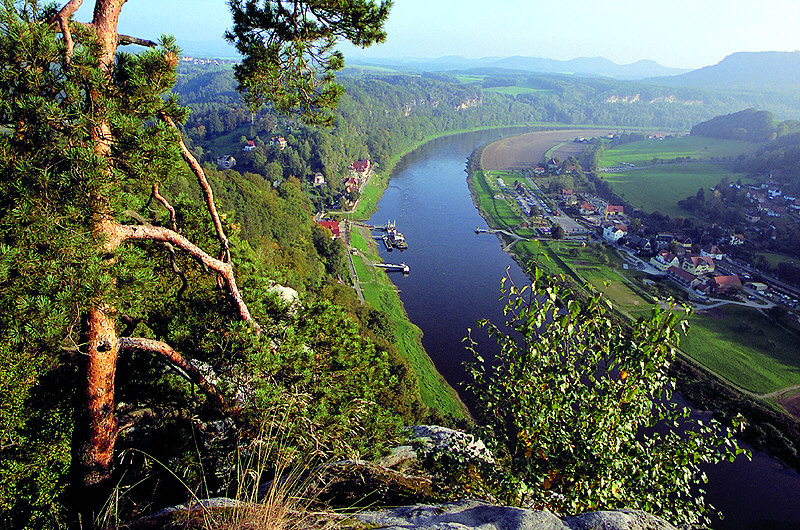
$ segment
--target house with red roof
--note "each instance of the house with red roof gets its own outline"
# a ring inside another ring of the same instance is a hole
[[[728,276],[715,276],[712,281],[712,287],[715,292],[719,294],[726,294],[734,290],[743,288],[740,278],[736,275],[730,275]]]
[[[328,229],[332,232],[333,239],[340,237],[340,230],[339,221],[331,220],[321,220],[317,222],[320,226],[322,226]]]
[[[605,216],[606,218],[610,217],[623,216],[624,214],[624,206],[611,205],[610,203],[606,205]]]
[[[701,284],[702,280],[695,275],[677,267],[672,266],[667,269],[667,276],[680,285],[690,288],[694,288]]]

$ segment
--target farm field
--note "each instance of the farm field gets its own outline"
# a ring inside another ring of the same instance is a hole
[[[690,157],[694,159],[708,161],[712,159],[735,159],[741,154],[753,154],[761,145],[749,142],[690,136],[684,136],[662,140],[646,140],[622,145],[605,151],[599,164],[601,168],[617,166],[621,163],[627,163],[639,166],[651,165],[654,158],[665,159],[670,159]]]
[[[572,140],[576,137],[583,136],[587,137],[608,135],[610,131],[615,133],[615,128],[595,129],[567,129],[535,132],[502,139],[487,146],[481,158],[481,166],[485,171],[498,170],[505,170],[519,168],[529,169],[540,162],[548,150],[561,143]],[[580,144],[573,144],[582,150],[584,146]]]
[[[552,92],[551,90],[545,89],[539,89],[516,85],[516,86],[495,87],[485,88],[484,91],[489,92],[493,92],[508,95],[515,96],[515,97],[521,94],[546,93]]]
[[[744,175],[733,173],[722,164],[689,163],[687,164],[667,164],[616,173],[602,173],[602,178],[610,184],[616,194],[622,197],[631,204],[648,212],[658,211],[672,217],[689,215],[677,205],[678,201],[696,193],[699,188],[707,188],[717,185],[724,176],[729,176],[733,182]]]
[[[681,341],[681,349],[695,360],[728,379],[741,388],[759,394],[774,392],[800,383],[800,352],[797,347],[797,337],[779,327],[770,319],[753,309],[734,305],[728,305],[690,316],[690,333]]]

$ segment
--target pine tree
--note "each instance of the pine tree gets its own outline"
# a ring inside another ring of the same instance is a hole
[[[78,23],[71,18],[83,1],[70,0],[62,7],[40,7],[36,1],[4,0],[0,21],[0,301],[8,311],[0,317],[0,400],[0,442],[4,476],[13,476],[15,485],[0,492],[0,503],[7,509],[24,487],[31,487],[29,513],[52,498],[42,492],[42,482],[71,466],[73,477],[73,503],[82,518],[94,517],[110,486],[118,433],[115,377],[121,352],[159,355],[183,372],[205,395],[205,402],[224,411],[227,399],[184,355],[162,339],[170,334],[148,319],[155,307],[162,309],[185,292],[187,275],[199,279],[205,270],[217,282],[218,294],[206,290],[211,306],[223,319],[243,321],[254,335],[261,331],[238,287],[230,241],[203,169],[183,142],[178,126],[187,114],[173,96],[165,96],[174,84],[180,51],[173,37],[162,37],[158,43],[117,33],[117,25],[125,0],[96,0],[92,23]],[[269,56],[248,56],[238,78],[254,105],[266,102],[262,87],[288,86],[300,82],[310,102],[286,99],[285,92],[277,92],[277,107],[287,112],[298,106],[308,119],[335,104],[332,71],[341,66],[337,53],[312,67],[298,66],[305,50],[317,48],[326,55],[340,36],[363,46],[381,40],[389,3],[352,0],[321,9],[328,1],[230,2],[236,19],[233,41],[249,54],[262,38]],[[159,190],[186,164],[193,172],[205,200],[207,221],[195,222],[193,216],[176,208]],[[48,396],[49,410],[31,408],[44,375],[64,378],[64,396]],[[255,67],[283,46],[300,51],[287,63],[271,61],[266,70]],[[243,24],[251,26],[258,19],[260,34],[237,33]],[[123,53],[118,48],[129,44],[147,49],[143,54]],[[71,453],[50,454],[47,448],[71,445]],[[81,380],[74,393],[76,407],[70,403],[70,381]],[[305,13],[302,28],[290,24],[297,12]],[[58,485],[51,485],[50,496],[59,494]],[[66,444],[48,444],[54,437]]]

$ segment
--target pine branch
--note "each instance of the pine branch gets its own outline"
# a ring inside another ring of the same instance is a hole
[[[125,351],[139,351],[153,353],[160,355],[166,359],[185,373],[187,377],[192,383],[196,384],[212,403],[216,407],[220,409],[227,409],[227,404],[224,398],[212,383],[211,384],[196,366],[186,360],[182,355],[167,344],[159,341],[137,337],[121,337],[119,340],[120,348]]]
[[[60,30],[63,35],[65,44],[65,64],[69,65],[69,64],[74,53],[74,43],[69,26],[70,22],[70,19],[74,13],[81,5],[83,0],[71,0],[52,18],[51,23],[58,22]]]
[[[171,225],[172,231],[178,232],[176,221],[176,212],[174,208],[159,192],[158,188],[159,184],[157,182],[153,184],[153,188],[152,193],[154,198],[158,201],[170,212]]]
[[[232,262],[231,261],[229,246],[229,242],[226,236],[214,201],[213,191],[206,177],[203,169],[196,159],[188,149],[183,140],[180,132],[172,118],[162,111],[158,114],[162,120],[175,131],[178,137],[179,146],[184,159],[195,174],[197,178],[201,188],[219,240],[221,245],[221,259],[228,263]]]
[[[253,318],[237,286],[232,263],[220,260],[211,256],[184,236],[167,228],[150,225],[121,225],[114,223],[106,222],[103,231],[107,236],[104,250],[111,254],[122,242],[135,240],[144,241],[152,241],[170,244],[186,252],[200,263],[217,273],[222,279],[229,295],[243,321],[247,322],[260,333],[261,327]]]

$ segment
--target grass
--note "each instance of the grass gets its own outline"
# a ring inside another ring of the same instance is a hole
[[[690,157],[697,160],[726,159],[734,160],[741,154],[753,154],[761,145],[750,142],[727,140],[689,136],[684,136],[660,141],[650,140],[629,143],[605,151],[600,161],[600,167],[612,167],[624,162],[639,166],[650,165],[653,158],[670,159]]]
[[[352,256],[356,272],[362,287],[365,299],[371,306],[382,311],[395,322],[397,330],[393,341],[396,345],[401,356],[408,361],[410,367],[419,378],[421,400],[433,411],[459,419],[468,418],[468,412],[455,391],[444,379],[438,371],[422,345],[422,331],[409,320],[396,288],[383,270],[371,266],[366,262],[365,258],[371,262],[380,262],[381,260],[373,240],[366,237],[360,230],[356,229],[351,234],[351,245],[359,250],[359,256]]]
[[[497,93],[516,97],[521,94],[548,93],[553,92],[548,89],[541,89],[522,86],[514,85],[516,86],[495,87],[485,88],[484,91]]]
[[[462,75],[455,75],[455,78],[460,82],[464,84],[475,84],[482,83],[486,78],[486,76]]]
[[[756,254],[763,256],[767,262],[771,267],[776,268],[782,263],[787,263],[796,266],[800,266],[800,260],[791,257],[773,253],[764,252]]]
[[[614,192],[633,205],[649,212],[657,211],[672,216],[687,216],[688,212],[678,206],[677,202],[695,194],[700,187],[706,188],[717,185],[724,176],[730,176],[734,182],[738,177],[723,166],[716,164],[690,163],[688,164],[672,164],[658,165],[651,168],[614,173],[601,173],[602,177],[613,187]]]
[[[797,336],[777,326],[775,322],[754,309],[733,305],[725,305],[706,314],[694,314],[690,320],[691,326],[688,336],[682,340],[681,348],[687,355],[745,390],[759,394],[772,392],[800,383],[800,352],[797,347]]]
[[[498,177],[504,179],[507,185],[512,184],[509,180],[514,178],[514,174],[507,172],[488,172],[478,171],[473,174],[473,190],[479,210],[489,213],[493,222],[489,223],[492,228],[499,229],[512,229],[518,226],[523,218],[521,212],[505,198],[494,198],[500,193],[500,189],[496,182]]]

